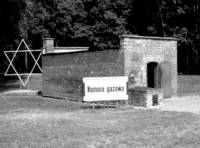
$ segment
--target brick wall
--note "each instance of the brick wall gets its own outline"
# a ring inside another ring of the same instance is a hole
[[[42,76],[42,92],[44,96],[48,96],[60,98],[64,98],[81,99],[83,95],[83,85],[82,78],[85,77],[111,76],[123,76],[124,72],[123,51],[121,50],[110,50],[108,51],[104,51],[88,52],[90,51],[82,52],[67,53],[51,54],[47,54],[43,55],[42,60],[43,75]]]
[[[164,62],[169,62],[171,66],[170,72],[171,78],[170,80],[172,85],[172,93],[176,95],[177,89],[177,43],[176,39],[172,38],[148,37],[129,35],[125,35],[121,37],[121,49],[119,50],[95,51],[97,52],[82,51],[66,53],[47,52],[43,55],[42,60],[43,75],[42,76],[42,91],[44,96],[48,96],[64,98],[71,98],[73,97],[81,99],[83,95],[83,89],[82,78],[85,77],[113,76],[121,76],[125,75],[129,76],[133,72],[136,79],[136,86],[147,87],[147,63],[152,62],[156,62],[160,64]]]
[[[176,39],[172,38],[152,37],[137,36],[131,35],[123,35],[121,39],[121,44],[122,48],[124,51],[125,75],[128,75],[133,72],[136,77],[137,81],[137,86],[147,87],[147,63],[152,62],[156,62],[159,64],[163,62],[169,62],[171,66],[171,74],[172,80],[171,78],[172,88],[172,93],[175,94],[177,93],[177,43]]]

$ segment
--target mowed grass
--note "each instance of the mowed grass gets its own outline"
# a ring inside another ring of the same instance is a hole
[[[109,108],[103,109],[105,108],[98,109],[93,112],[91,108],[78,102],[74,102],[63,100],[57,100],[39,97],[8,97],[0,97],[0,148],[70,148],[133,148],[140,147],[138,148],[147,147],[158,148],[162,147],[175,148],[186,147],[190,148],[199,147],[200,143],[200,114],[195,114],[172,112],[164,112],[153,110],[137,110],[132,107]]]
[[[80,102],[71,101],[60,99],[47,98],[39,96],[21,96],[17,95],[19,96],[1,96],[0,99],[0,114],[6,113],[17,112],[24,112],[37,111],[37,112],[46,110],[50,112],[61,112],[77,110],[78,109],[91,107],[85,104],[81,104]]]

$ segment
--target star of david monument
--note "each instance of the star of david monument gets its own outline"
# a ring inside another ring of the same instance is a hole
[[[36,75],[42,72],[42,69],[39,63],[39,60],[42,54],[42,51],[40,50],[31,50],[27,44],[24,39],[22,39],[19,44],[16,50],[6,51],[4,51],[4,53],[9,63],[4,75],[7,76],[17,76],[20,82],[23,87],[27,87],[26,86],[31,76]]]

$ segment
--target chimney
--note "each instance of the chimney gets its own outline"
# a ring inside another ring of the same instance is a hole
[[[50,53],[54,52],[54,38],[44,38],[43,41],[43,53]]]

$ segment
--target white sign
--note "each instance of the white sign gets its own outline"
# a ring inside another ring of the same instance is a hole
[[[83,97],[83,101],[100,101],[119,100],[128,100],[127,89],[128,76],[122,76],[120,77],[89,77],[83,78],[83,82],[85,83],[85,96]]]

